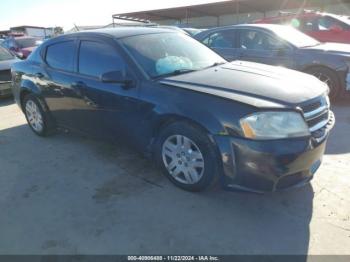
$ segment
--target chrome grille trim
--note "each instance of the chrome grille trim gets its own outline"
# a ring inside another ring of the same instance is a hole
[[[308,120],[314,119],[315,118],[321,115],[320,113],[324,113],[324,111],[328,110],[328,107],[326,106],[322,106],[315,110],[310,112],[304,113],[304,117]]]
[[[312,127],[309,128],[311,129],[309,129],[311,133],[312,133],[322,128],[327,125],[327,124],[329,120],[329,119],[322,121]]]
[[[328,102],[328,98],[326,96],[322,96],[324,97],[320,98],[319,103],[320,106],[312,111],[309,111],[303,112],[304,117],[309,127],[309,129],[310,133],[313,133],[318,130],[321,129],[327,125],[330,119],[329,110],[330,110],[330,106]],[[325,116],[318,122],[314,119],[321,118],[323,117],[321,116]],[[311,105],[309,104],[310,105],[305,105],[304,108],[306,108]],[[327,119],[324,119],[326,116],[327,113]]]

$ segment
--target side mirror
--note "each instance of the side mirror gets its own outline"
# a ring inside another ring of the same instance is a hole
[[[330,31],[337,33],[339,33],[343,31],[343,28],[341,26],[337,25],[334,25],[330,27]]]
[[[131,79],[127,78],[126,73],[124,70],[119,70],[121,71],[113,71],[107,72],[101,75],[100,78],[101,82],[106,83],[115,83],[124,85],[125,87],[131,85],[132,81]]]

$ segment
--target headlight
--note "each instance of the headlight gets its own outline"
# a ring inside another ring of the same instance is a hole
[[[261,112],[248,116],[240,120],[241,127],[243,131],[244,136],[248,138],[260,140],[269,139],[278,139],[294,137],[301,137],[310,135],[309,129],[306,123],[300,114],[295,112]]]

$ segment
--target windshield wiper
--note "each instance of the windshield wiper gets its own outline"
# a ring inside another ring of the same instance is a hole
[[[205,69],[211,68],[214,67],[228,63],[226,62],[215,62],[215,63],[209,66],[204,68]]]
[[[172,72],[160,75],[153,77],[153,79],[158,79],[166,77],[179,75],[193,72],[198,71],[199,70],[191,69],[179,69],[172,71]]]
[[[318,46],[322,44],[323,43],[319,43],[312,45],[303,46],[300,48],[306,48]]]

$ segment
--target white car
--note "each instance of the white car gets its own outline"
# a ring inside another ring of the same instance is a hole
[[[4,48],[0,46],[0,97],[5,96],[7,96],[11,94],[11,65],[15,62],[19,61],[16,57]]]

